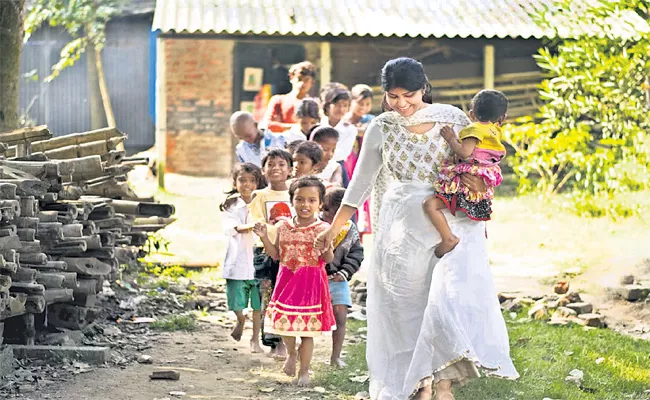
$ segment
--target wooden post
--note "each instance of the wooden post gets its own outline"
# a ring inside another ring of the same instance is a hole
[[[157,155],[157,170],[158,184],[159,188],[164,189],[165,185],[164,180],[166,165],[166,136],[167,132],[166,125],[166,120],[167,116],[166,109],[166,62],[165,39],[157,37],[156,67],[157,65],[156,80],[156,128],[155,143]]]
[[[330,42],[321,42],[320,49],[320,86],[321,88],[325,85],[331,82],[332,59],[331,56],[331,46]]]
[[[483,67],[484,75],[484,89],[494,89],[495,75],[495,51],[493,45],[484,45],[484,63]]]

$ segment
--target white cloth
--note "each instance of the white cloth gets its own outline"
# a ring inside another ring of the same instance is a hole
[[[252,223],[249,215],[250,213],[246,203],[239,197],[234,204],[222,213],[222,224],[224,232],[228,237],[228,246],[222,272],[223,279],[242,280],[253,280],[255,271],[253,264],[253,255],[254,237],[252,231],[244,233],[238,233],[234,228],[238,226]]]
[[[299,124],[295,124],[288,130],[283,133],[286,143],[289,144],[296,141],[301,140],[307,140],[307,139],[306,135],[302,132]]]
[[[340,167],[340,164],[334,160],[330,160],[323,170],[323,171],[315,175],[324,181],[329,183],[340,184],[340,177],[332,179],[334,174]]]
[[[434,255],[434,249],[439,241],[439,235],[426,216],[422,207],[422,201],[434,193],[432,183],[442,162],[452,156],[451,150],[439,133],[441,126],[451,125],[457,133],[470,122],[462,111],[452,106],[437,104],[426,107],[407,119],[393,112],[383,114],[372,121],[366,132],[357,168],[342,203],[357,207],[365,201],[380,170],[391,176],[382,200],[377,223],[374,227],[375,237],[368,277],[368,294],[367,305],[368,327],[367,357],[370,376],[370,393],[373,400],[406,400],[417,388],[420,381],[438,373],[459,360],[472,361],[484,374],[513,379],[519,377],[509,355],[508,335],[494,287],[487,254],[484,222],[475,222],[460,214],[455,217],[445,211],[451,229],[460,239],[459,246],[439,260]],[[431,130],[421,135],[410,133],[405,126],[436,122]]]
[[[347,123],[342,119],[334,128],[339,132],[339,137],[334,155],[332,159],[335,161],[345,161],[349,156],[353,149],[358,132],[357,126]],[[332,127],[329,123],[328,117],[324,117],[321,121],[321,126]]]

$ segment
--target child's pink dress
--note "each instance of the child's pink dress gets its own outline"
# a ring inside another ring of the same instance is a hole
[[[265,331],[283,336],[311,337],[319,335],[323,332],[330,332],[336,329],[330,296],[325,264],[318,251],[314,249],[314,241],[318,234],[330,227],[327,223],[319,220],[307,227],[296,227],[293,220],[282,220],[276,224],[278,231],[278,241],[280,260],[280,268],[277,278],[276,285],[269,304],[266,310]]]

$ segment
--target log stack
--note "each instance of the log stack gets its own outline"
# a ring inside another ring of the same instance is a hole
[[[117,147],[127,138],[114,127],[50,139],[46,126],[0,134],[0,144],[4,140],[9,146],[0,146],[0,150],[5,150],[5,157],[0,158],[0,324],[4,323],[4,338],[9,342],[29,344],[34,342],[35,320],[60,328],[81,329],[96,315],[97,296],[102,290],[105,280],[115,278],[120,265],[138,259],[149,234],[173,222],[174,205],[141,201],[129,187],[126,174],[136,165],[149,163],[147,159],[129,158]]]

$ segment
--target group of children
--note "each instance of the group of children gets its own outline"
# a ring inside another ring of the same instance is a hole
[[[358,232],[353,223],[349,223],[331,248],[321,253],[314,248],[315,237],[328,227],[340,205],[344,194],[341,165],[333,159],[339,137],[338,131],[332,127],[311,125],[316,121],[310,100],[302,100],[297,110],[299,118],[309,118],[309,124],[299,124],[301,138],[294,128],[294,135],[272,133],[259,129],[251,114],[237,111],[231,118],[231,131],[240,141],[237,147],[239,162],[232,171],[233,188],[221,206],[226,234],[230,237],[223,274],[227,281],[228,306],[238,317],[231,335],[236,341],[241,339],[246,320],[244,309],[252,307],[253,331],[250,344],[252,353],[263,352],[261,344],[270,347],[269,355],[285,360],[283,371],[290,376],[296,376],[296,366],[299,360],[298,385],[309,384],[309,367],[313,350],[313,338],[323,333],[332,333],[331,365],[339,367],[344,365],[341,356],[348,310],[352,305],[349,281],[363,262],[363,250]]]
[[[234,340],[240,340],[246,320],[243,311],[248,307],[253,308],[253,333],[250,344],[253,352],[263,352],[260,343],[271,348],[270,355],[285,359],[284,372],[293,377],[299,361],[298,385],[309,384],[309,367],[314,345],[313,338],[325,332],[332,332],[333,342],[331,360],[332,366],[344,366],[341,356],[348,310],[352,305],[348,282],[361,265],[363,254],[359,233],[354,223],[348,222],[331,246],[322,251],[315,250],[314,243],[317,235],[328,227],[340,206],[345,191],[344,172],[340,158],[336,156],[342,130],[326,124],[318,125],[318,104],[309,99],[303,99],[295,111],[300,122],[282,134],[267,132],[259,129],[251,114],[237,111],[231,118],[232,133],[238,138],[237,153],[240,162],[233,169],[233,188],[222,205],[225,231],[230,238],[222,276],[227,279],[228,307],[237,315],[237,323],[232,332]],[[500,128],[507,111],[507,98],[499,91],[482,91],[473,98],[471,116],[474,123],[461,131],[459,137],[448,127],[441,128],[441,134],[458,158],[442,168],[437,182],[433,183],[437,193],[423,203],[425,211],[442,238],[435,252],[438,258],[453,250],[459,241],[450,230],[442,209],[461,210],[474,220],[486,220],[490,218],[493,189],[502,181],[498,164],[505,155]],[[478,175],[485,182],[486,190],[480,193],[471,192],[459,182],[462,174]],[[326,98],[332,105],[337,98]],[[333,107],[330,112],[341,112]]]

